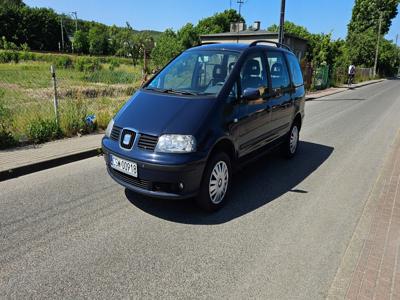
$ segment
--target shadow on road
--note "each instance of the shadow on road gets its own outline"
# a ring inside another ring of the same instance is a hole
[[[362,98],[347,98],[339,99],[341,98],[336,98],[334,99],[328,99],[312,100],[315,101],[325,102],[338,101],[363,101],[368,99]]]
[[[195,204],[193,200],[163,200],[146,197],[137,194],[126,189],[125,193],[129,201],[134,205],[145,212],[160,218],[174,222],[189,224],[219,224],[227,222],[253,211],[265,205],[288,192],[307,194],[309,191],[294,188],[309,176],[320,166],[325,162],[332,153],[335,148],[327,146],[308,142],[301,142],[297,156],[291,160],[284,159],[277,153],[273,153],[264,157],[257,161],[248,165],[243,169],[235,174],[230,200],[226,204],[222,209],[217,212],[210,214],[201,211]]]

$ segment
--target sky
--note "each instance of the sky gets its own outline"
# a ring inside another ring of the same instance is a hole
[[[230,8],[232,2],[232,8],[238,9],[237,0],[155,0],[149,1],[127,0],[26,0],[24,2],[29,6],[53,8],[57,13],[68,13],[76,10],[80,19],[97,21],[109,25],[125,26],[127,20],[133,28],[138,30],[149,29],[163,31],[168,28],[176,30],[188,22],[195,24],[201,19]],[[286,0],[286,19],[300,25],[305,26],[311,33],[327,33],[332,32],[333,38],[345,38],[354,0]],[[280,7],[281,0],[245,0],[242,9],[242,14],[249,26],[255,20],[261,21],[261,28],[264,29],[270,25],[279,23]],[[390,31],[386,38],[395,40],[396,34],[400,34],[400,16],[397,16],[394,20]]]

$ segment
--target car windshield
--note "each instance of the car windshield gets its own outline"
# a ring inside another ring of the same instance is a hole
[[[215,95],[219,93],[233,68],[239,56],[240,53],[223,50],[215,50],[211,51],[207,50],[191,50],[183,53],[174,60],[152,80],[144,89],[155,90],[160,92],[181,94],[186,95]]]

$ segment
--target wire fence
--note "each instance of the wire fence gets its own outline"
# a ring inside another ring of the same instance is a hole
[[[141,74],[128,68],[117,70],[102,69],[91,72],[81,72],[74,69],[62,68],[54,69],[54,73],[51,72],[49,64],[18,63],[20,64],[0,64],[0,148],[4,148],[13,144],[21,144],[35,142],[41,142],[64,136],[68,137],[91,132],[97,129],[105,129],[110,119],[130,97],[141,83]]]
[[[302,65],[302,68],[305,85],[307,90],[322,90],[332,86],[342,86],[348,83],[348,72],[347,68],[332,68],[328,65],[322,65],[316,68],[314,68],[311,64]],[[361,68],[356,68],[356,72],[355,79],[354,83],[361,82],[373,79],[373,68],[363,68],[359,67]]]

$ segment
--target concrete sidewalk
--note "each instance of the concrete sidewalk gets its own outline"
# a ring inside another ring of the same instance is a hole
[[[319,91],[318,91],[307,93],[306,97],[306,101],[308,101],[328,96],[349,90],[348,85],[344,85],[340,87],[334,87]],[[381,82],[386,79],[379,79],[375,80],[372,80],[359,83],[355,84],[352,85],[351,89],[355,89],[369,85]]]
[[[69,138],[43,144],[10,149],[0,151],[0,181],[12,178],[52,167],[62,164],[100,154],[101,152],[101,139],[104,134],[92,134],[79,137]]]

